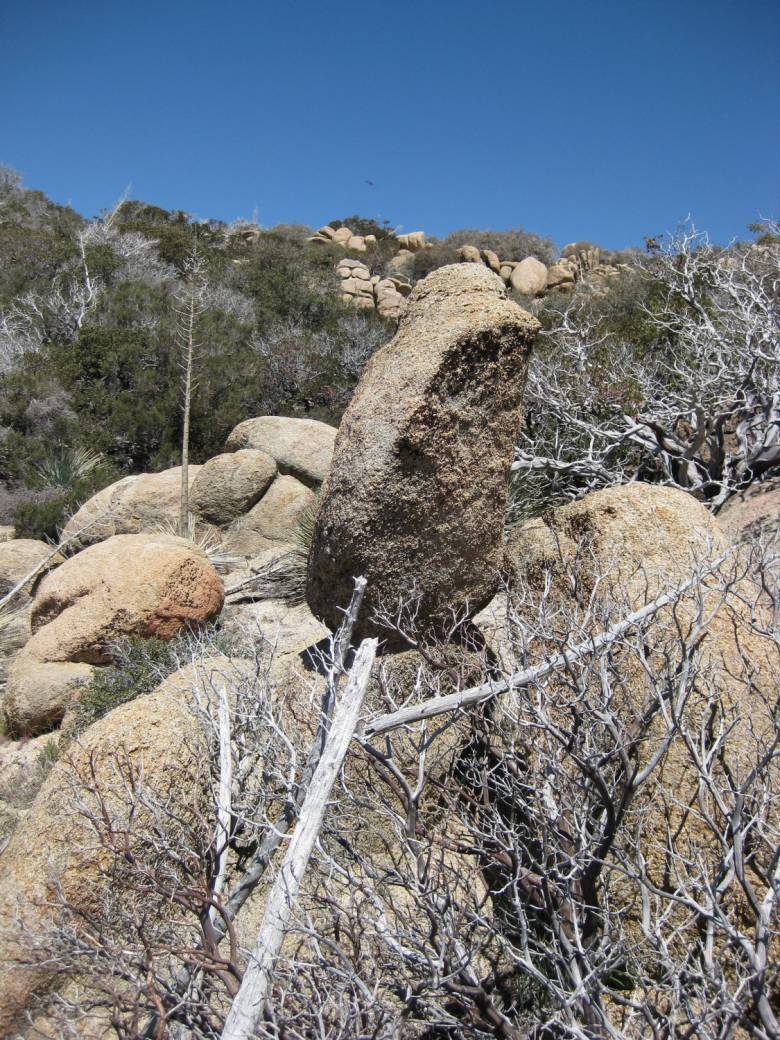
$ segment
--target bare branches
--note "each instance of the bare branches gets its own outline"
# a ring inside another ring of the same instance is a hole
[[[732,493],[780,466],[780,252],[778,245],[715,247],[688,225],[643,263],[643,274],[656,299],[641,304],[642,318],[655,337],[655,345],[642,348],[613,332],[607,332],[591,305],[576,299],[546,334],[550,345],[532,362],[527,391],[527,418],[512,468],[533,486],[535,480],[554,497],[570,497],[641,475],[686,489],[717,511]]]
[[[209,752],[199,758],[210,779],[190,814],[119,762],[112,794],[90,782],[77,805],[97,837],[112,884],[100,906],[70,911],[46,954],[52,966],[96,970],[92,1009],[110,1009],[113,1030],[124,1040],[143,1036],[217,1038],[245,978],[254,1008],[228,1019],[228,1032],[274,1040],[471,1036],[486,1038],[724,1040],[741,1032],[758,1040],[776,1036],[780,889],[780,702],[774,678],[780,662],[778,573],[769,544],[720,556],[683,585],[630,612],[607,574],[597,573],[568,600],[544,581],[510,592],[506,656],[466,692],[469,707],[438,691],[422,666],[396,689],[377,683],[388,712],[359,730],[344,770],[330,762],[333,798],[319,780],[335,732],[344,755],[356,714],[337,727],[338,706],[353,698],[338,687],[366,682],[369,665],[358,656],[349,674],[349,629],[359,607],[360,584],[321,671],[321,697],[309,749],[284,697],[291,680],[274,687],[272,662],[261,659],[246,686],[224,696],[219,680],[197,691]],[[285,867],[272,888],[253,961],[243,948],[241,908],[268,874],[276,850],[290,836]],[[410,643],[426,646],[414,628],[414,605],[395,614]]]
[[[383,734],[399,727],[480,704],[501,694],[532,686],[558,671],[565,670],[586,655],[595,655],[623,637],[631,629],[637,627],[663,609],[673,603],[702,582],[706,576],[717,571],[734,551],[730,550],[700,571],[678,588],[660,595],[652,602],[633,612],[606,630],[549,658],[540,664],[515,673],[498,681],[491,681],[464,691],[429,699],[421,704],[412,705],[366,722],[360,734],[366,739]]]
[[[249,1040],[254,1035],[270,991],[273,979],[273,966],[279,952],[296,904],[303,876],[322,825],[328,798],[353,736],[369,679],[378,641],[374,639],[365,639],[357,651],[343,698],[336,707],[332,724],[302,805],[298,824],[268,898],[260,931],[240,988],[228,1015],[222,1035],[223,1040]]]

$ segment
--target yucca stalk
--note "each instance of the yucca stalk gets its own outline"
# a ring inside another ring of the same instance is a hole
[[[194,247],[185,264],[183,284],[176,297],[177,328],[176,340],[180,355],[180,365],[182,369],[183,415],[181,461],[180,535],[185,538],[189,529],[189,494],[188,471],[191,403],[193,388],[193,358],[197,347],[196,334],[198,321],[203,310],[206,285],[204,260]]]

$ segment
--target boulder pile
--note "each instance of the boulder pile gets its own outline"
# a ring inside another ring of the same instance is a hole
[[[2,711],[9,733],[26,737],[58,726],[80,686],[92,677],[94,666],[110,662],[110,645],[127,635],[168,639],[181,627],[203,624],[218,615],[223,605],[223,583],[202,548],[178,535],[181,482],[180,466],[158,473],[126,477],[97,493],[77,511],[62,531],[62,554],[42,542],[18,538],[0,543],[0,584],[7,591],[44,561],[44,579],[38,575],[19,592],[0,632],[0,678],[7,679]],[[245,579],[287,553],[295,546],[300,515],[314,504],[317,491],[331,465],[336,429],[314,420],[267,416],[242,421],[227,437],[226,452],[188,470],[193,537],[216,554],[218,564]],[[282,621],[278,604],[255,617],[246,605],[240,618],[230,618],[234,626],[244,622],[274,641]],[[319,637],[325,632],[311,616],[298,618],[297,627]],[[82,550],[64,562],[64,553]]]
[[[31,607],[31,637],[9,668],[3,706],[6,729],[14,735],[34,735],[59,725],[80,684],[92,677],[92,666],[110,663],[112,646],[118,639],[131,635],[169,640],[183,627],[197,627],[213,619],[222,609],[224,597],[222,581],[206,556],[187,540],[161,534],[116,535],[75,555],[45,577],[38,588]]]
[[[371,245],[376,243],[376,236],[372,234],[363,236],[354,234],[348,227],[344,226],[334,228],[329,225],[324,225],[308,240],[312,242],[339,245],[346,249],[363,252]]]
[[[336,429],[316,420],[268,416],[243,421],[228,435],[225,454],[214,457],[202,466],[192,465],[188,468],[191,510],[196,532],[221,542],[227,551],[249,559],[276,545],[292,543],[298,516],[311,502],[330,465],[336,433]],[[114,535],[178,530],[182,468],[174,467],[160,473],[126,477],[97,493],[76,512],[63,529],[63,540],[74,539],[82,546],[92,545]]]
[[[340,294],[343,301],[351,303],[360,308],[375,309],[384,317],[399,318],[404,313],[407,303],[407,298],[412,288],[411,283],[400,277],[390,277],[382,278],[376,274],[372,276],[369,268],[359,260],[346,258],[340,261],[336,269],[340,279]]]
[[[501,260],[493,250],[481,250],[472,245],[461,246],[459,250],[460,261],[464,263],[484,264],[500,276],[506,284],[522,295],[539,296],[551,291],[572,292],[578,283],[588,276],[595,291],[600,291],[600,285],[604,280],[619,276],[621,270],[626,269],[625,265],[613,265],[603,262],[599,248],[588,243],[571,243],[562,249],[561,258],[549,267],[535,257],[527,257],[521,261]]]

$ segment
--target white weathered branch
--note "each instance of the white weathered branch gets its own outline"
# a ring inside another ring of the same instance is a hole
[[[280,951],[285,932],[292,918],[305,870],[321,829],[329,796],[355,731],[377,648],[377,639],[367,639],[362,642],[356,654],[343,698],[336,707],[327,740],[302,806],[299,820],[283,862],[270,893],[256,943],[240,987],[229,1013],[222,1034],[223,1040],[249,1040],[253,1037],[271,988],[274,963]]]
[[[605,631],[549,658],[540,664],[515,673],[500,681],[490,681],[463,691],[429,699],[421,704],[411,705],[367,721],[360,735],[362,739],[368,739],[416,722],[475,706],[506,692],[530,686],[567,667],[585,656],[595,654],[618,640],[633,628],[649,619],[664,608],[678,601],[682,596],[700,583],[704,577],[715,572],[736,551],[732,547],[682,585],[671,591],[660,595],[650,603],[629,615]]]

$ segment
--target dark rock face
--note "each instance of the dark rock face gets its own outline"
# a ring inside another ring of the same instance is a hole
[[[433,626],[456,608],[477,612],[495,592],[502,551],[502,526],[513,447],[519,427],[529,351],[539,326],[535,319],[509,300],[502,280],[486,268],[465,264],[440,268],[415,287],[395,338],[370,360],[339,429],[330,474],[323,486],[309,562],[307,598],[313,612],[334,628],[342,618],[338,608],[348,604],[355,575],[366,576],[368,585],[358,634],[387,634],[370,622],[372,611],[380,605],[390,608],[415,589],[419,597],[418,621]]]

